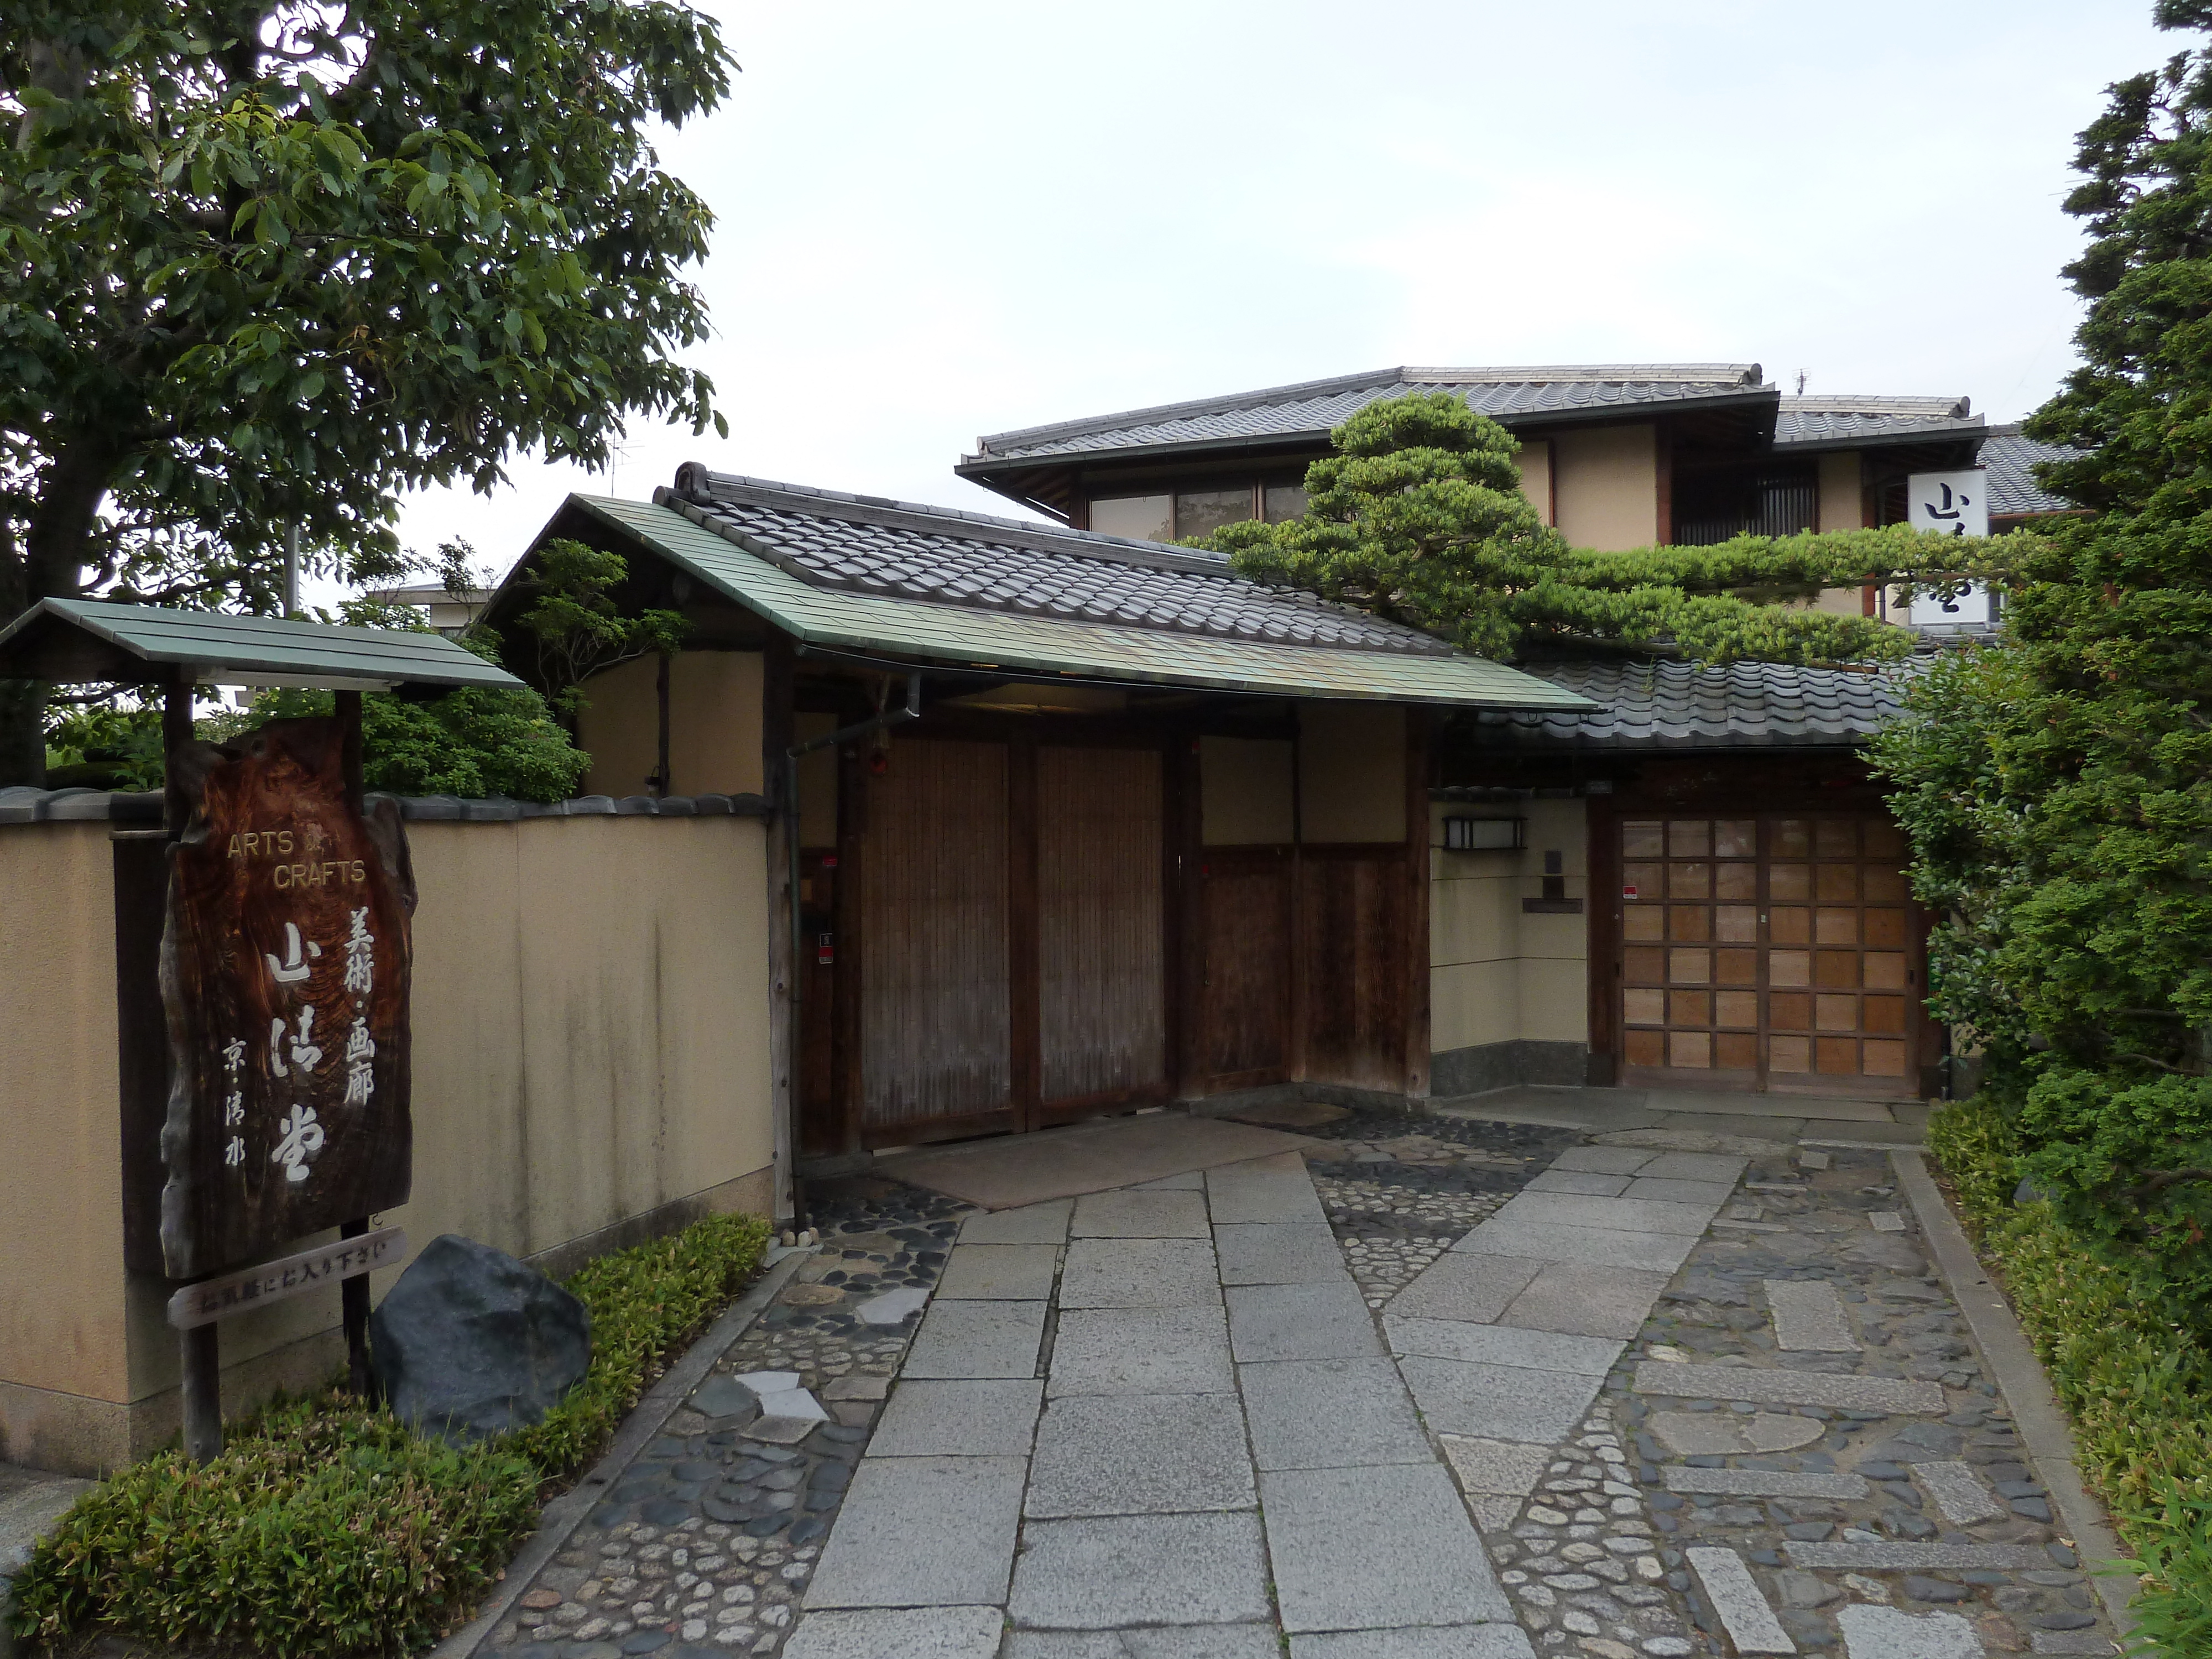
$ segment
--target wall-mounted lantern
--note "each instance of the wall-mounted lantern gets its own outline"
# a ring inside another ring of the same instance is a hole
[[[1483,817],[1453,816],[1444,818],[1444,850],[1454,852],[1518,851],[1526,848],[1526,819],[1522,817]]]

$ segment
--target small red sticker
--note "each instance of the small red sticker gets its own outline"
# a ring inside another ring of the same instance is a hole
[[[1639,889],[1634,885],[1625,885],[1622,890],[1622,897],[1628,899],[1634,899],[1639,896]]]

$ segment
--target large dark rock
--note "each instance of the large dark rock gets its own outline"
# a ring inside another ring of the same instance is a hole
[[[536,1424],[586,1374],[591,1354],[590,1318],[583,1303],[532,1267],[493,1248],[451,1234],[436,1237],[405,1270],[371,1317],[374,1370],[396,1415],[418,1431],[461,1443]]]

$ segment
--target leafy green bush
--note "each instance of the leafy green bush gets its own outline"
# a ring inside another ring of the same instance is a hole
[[[223,1651],[331,1659],[414,1652],[463,1621],[535,1518],[541,1488],[560,1480],[599,1449],[672,1350],[698,1331],[759,1268],[769,1233],[764,1220],[734,1214],[707,1218],[672,1237],[597,1259],[566,1281],[592,1313],[594,1351],[586,1378],[537,1426],[473,1448],[416,1437],[383,1408],[371,1409],[337,1390],[274,1404],[231,1431],[222,1455],[201,1467],[170,1449],[111,1477],[85,1496],[39,1547],[15,1585],[11,1617],[19,1637],[52,1639],[97,1626],[155,1642],[217,1644]]]
[[[2145,1634],[2172,1655],[2212,1653],[2212,1335],[2189,1318],[2188,1302],[2157,1270],[2155,1261],[2068,1230],[2047,1202],[2009,1203],[2022,1162],[2013,1125],[1991,1104],[1977,1099],[1941,1111],[1929,1126],[1930,1147],[1952,1180],[1985,1256],[1998,1268],[2021,1325],[2046,1364],[2055,1390],[2072,1419],[2086,1474],[2106,1496],[2144,1575],[2135,1605]]]

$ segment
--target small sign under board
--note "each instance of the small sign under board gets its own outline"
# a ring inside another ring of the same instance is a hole
[[[174,1293],[167,1303],[167,1317],[171,1326],[185,1330],[396,1263],[406,1253],[404,1229],[391,1227],[304,1251],[185,1286]]]

